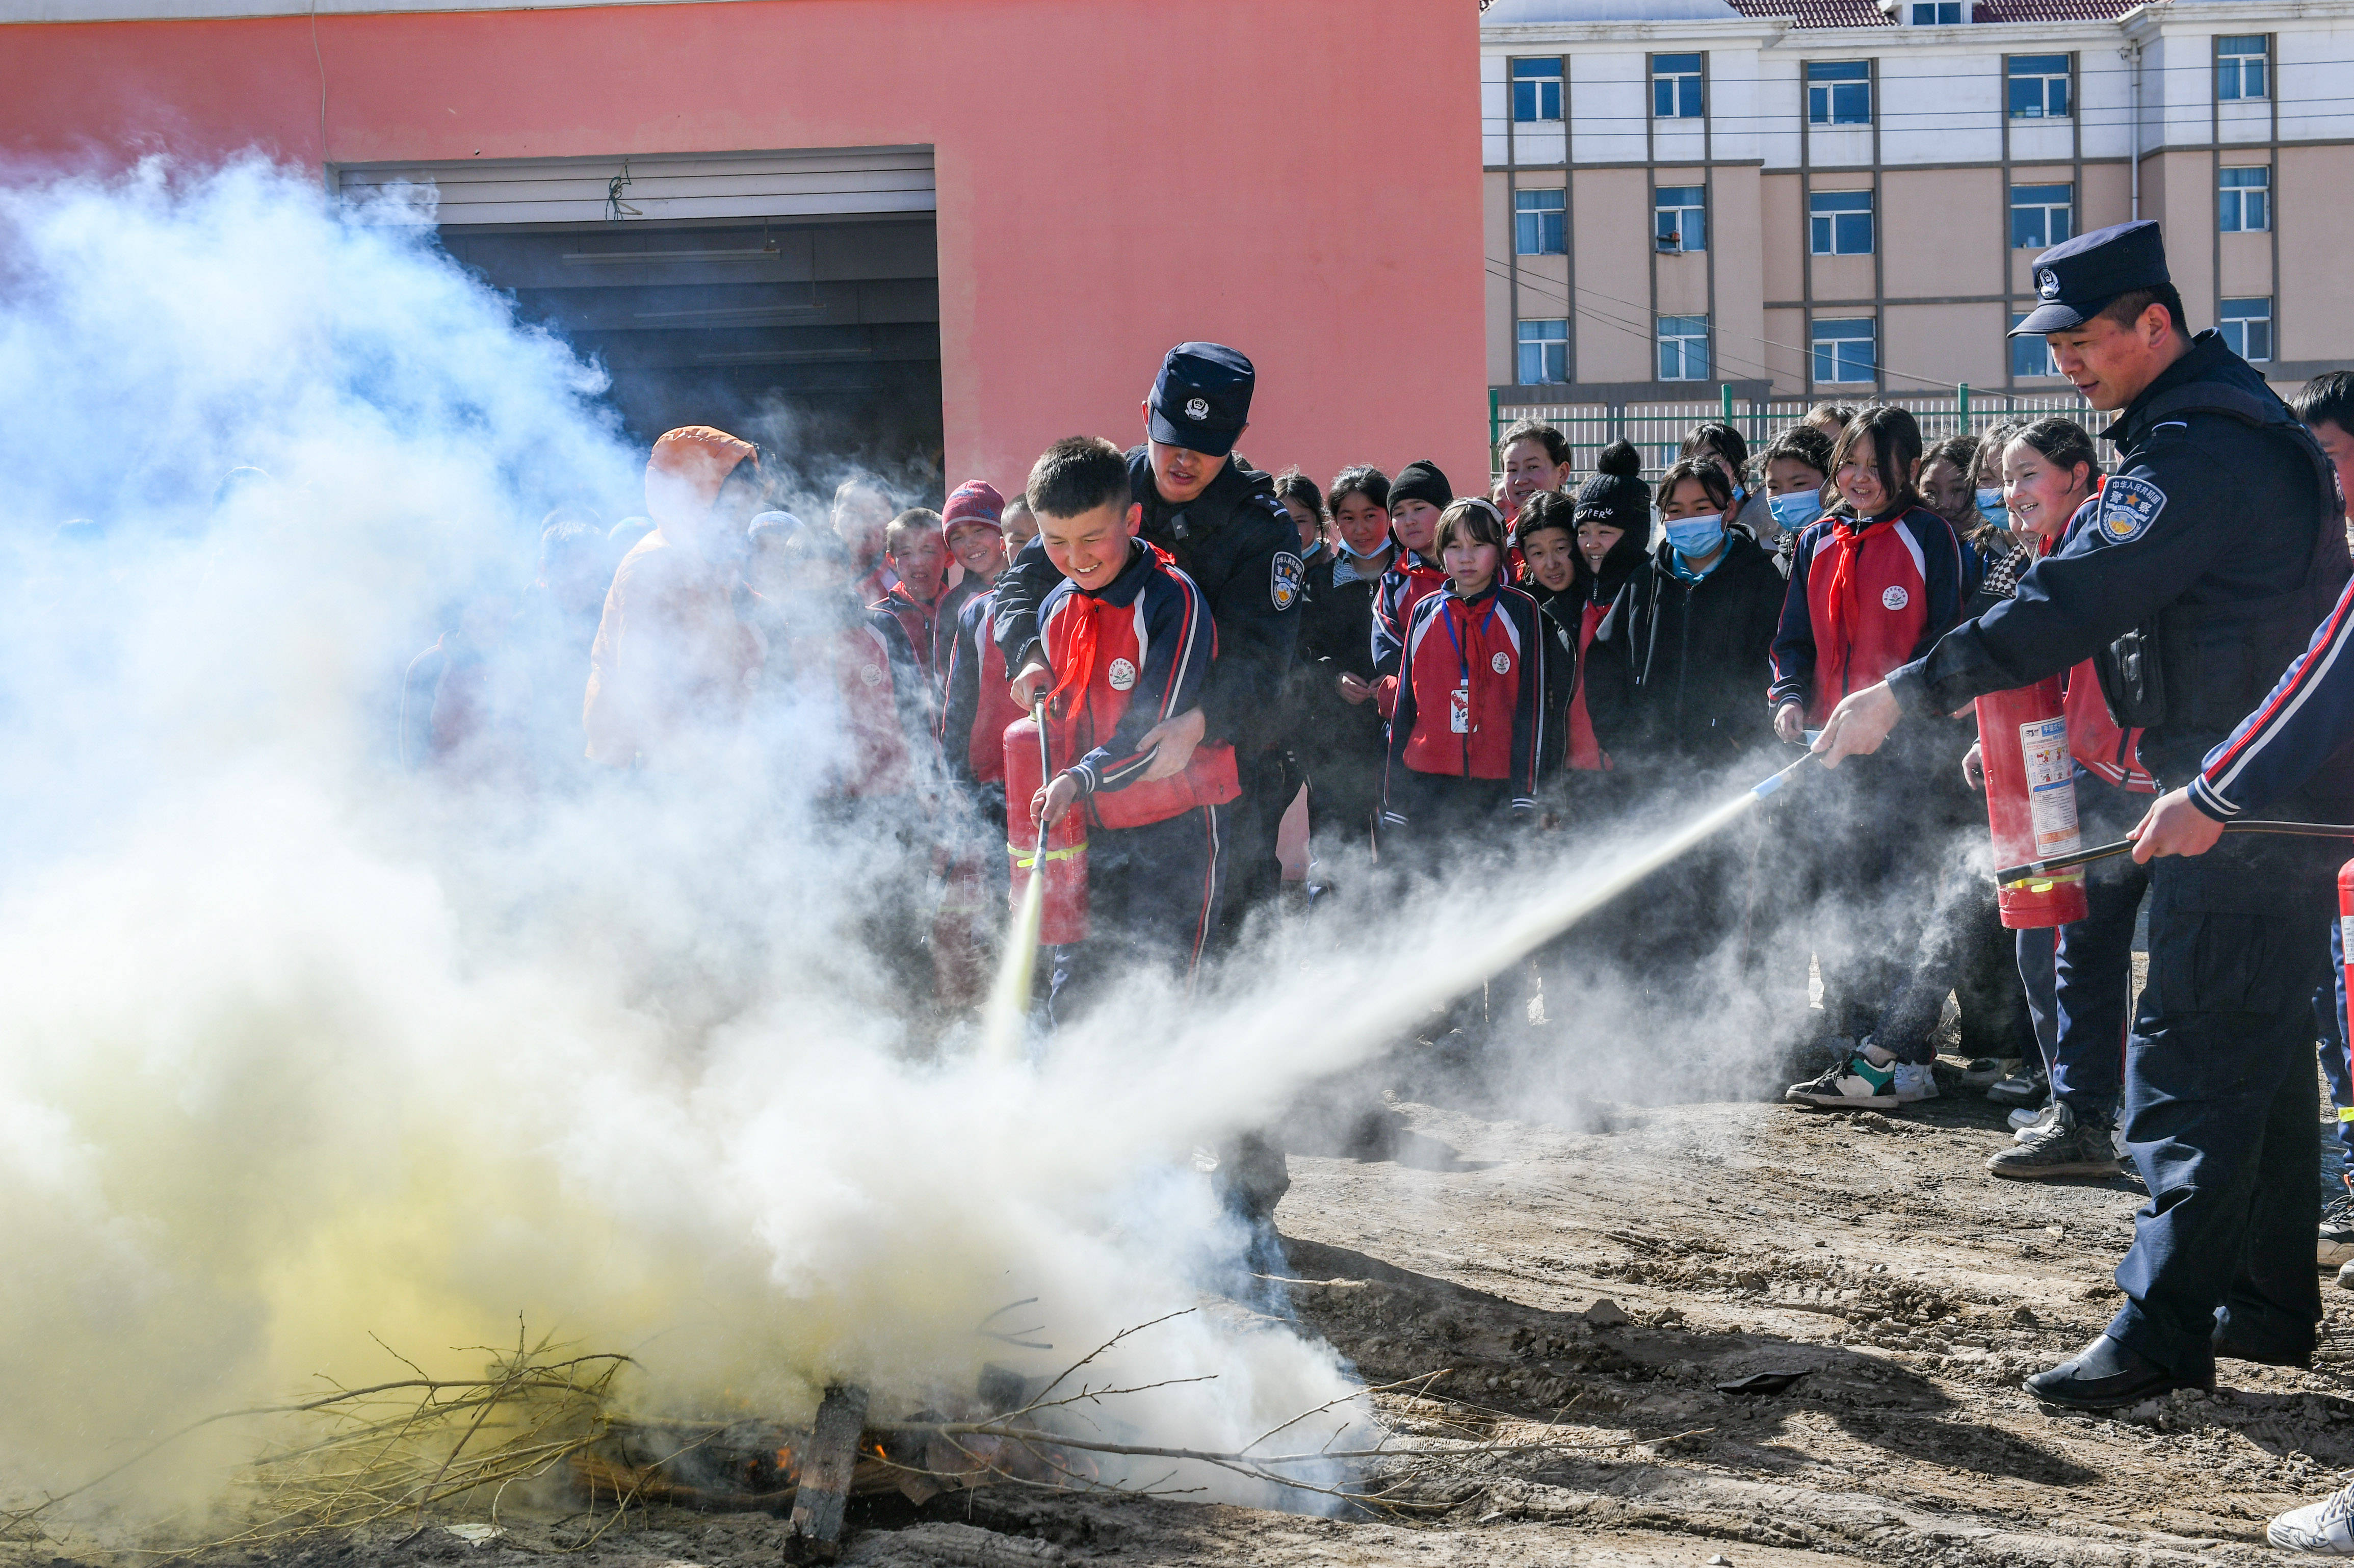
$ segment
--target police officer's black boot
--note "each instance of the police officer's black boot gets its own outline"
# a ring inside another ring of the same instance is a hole
[[[2074,1359],[2025,1380],[2022,1388],[2041,1402],[2072,1409],[2104,1410],[2117,1408],[2187,1386],[2212,1389],[2212,1374],[2200,1381],[2182,1379],[2104,1332]]]

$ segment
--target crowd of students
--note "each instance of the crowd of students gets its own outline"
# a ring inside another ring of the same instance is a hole
[[[686,768],[749,724],[789,737],[793,783],[835,820],[892,823],[908,866],[868,939],[943,1021],[980,1001],[1026,821],[1083,828],[1094,934],[1056,963],[1041,1013],[1053,1020],[1101,1000],[1106,973],[1141,961],[1187,975],[1228,931],[1249,843],[1228,806],[1264,774],[1280,808],[1304,792],[1312,856],[1307,895],[1352,874],[1448,875],[1535,832],[1608,837],[1785,767],[1832,708],[2014,591],[2029,564],[2061,543],[2103,482],[2094,439],[2073,419],[2041,417],[1928,444],[1905,409],[1822,405],[1755,451],[1730,424],[1699,424],[1655,484],[1623,440],[1582,474],[1561,431],[1531,420],[1503,431],[1487,493],[1464,494],[1429,461],[1268,477],[1238,453],[1177,453],[1289,524],[1271,589],[1293,632],[1264,744],[1172,735],[1220,662],[1226,615],[1143,524],[1160,450],[1076,438],[1049,449],[1010,499],[980,479],[959,485],[941,509],[894,509],[874,483],[845,482],[821,520],[772,510],[758,450],[715,429],[673,429],[651,452],[644,516],[603,532],[571,512],[550,517],[529,602],[480,604],[412,669],[404,749],[470,776],[511,774],[550,748],[500,715],[534,711],[560,736],[572,702],[589,761],[615,768]],[[1596,968],[1695,1022],[1730,986],[1784,1002],[1779,1023],[1823,1046],[1826,1067],[1787,1096],[1811,1107],[1895,1106],[1938,1095],[1936,1035],[1948,996],[1957,1003],[1966,1083],[2011,1105],[2020,1141],[1989,1160],[1994,1174],[2027,1178],[2111,1172],[2134,927],[2147,874],[2120,859],[2090,874],[2091,916],[2060,930],[2002,930],[1989,885],[1975,726],[1966,712],[1780,796],[1754,837],[1705,845],[1604,919],[1538,957],[1531,1018],[1566,1022]],[[2085,666],[2066,681],[2065,715],[2087,842],[2121,837],[2155,789]],[[1005,729],[1044,698],[1052,768],[1031,800],[1006,803]],[[2309,387],[2298,412],[2354,455],[2354,376]],[[2315,1006],[2345,1103],[2342,999]],[[1523,1022],[1515,1005],[1450,1019],[1468,1036]],[[1001,600],[1022,552],[1052,591]],[[500,660],[501,641],[550,644],[578,662]],[[2337,1212],[2338,1245],[2354,1259],[2354,1213]]]

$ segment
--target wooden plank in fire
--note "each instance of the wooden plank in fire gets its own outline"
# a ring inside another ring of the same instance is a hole
[[[801,1457],[800,1481],[785,1547],[785,1561],[795,1563],[831,1563],[838,1558],[846,1502],[858,1456],[868,1400],[867,1391],[857,1385],[842,1384],[829,1387],[820,1406],[808,1446]]]

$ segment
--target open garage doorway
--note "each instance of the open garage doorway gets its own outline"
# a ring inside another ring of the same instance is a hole
[[[437,229],[448,253],[515,300],[522,319],[547,327],[610,375],[610,402],[632,437],[644,443],[678,424],[713,424],[758,441],[813,500],[848,471],[875,472],[909,501],[940,503],[943,441],[937,239],[929,147],[748,154],[667,159],[548,159],[448,164],[342,166],[336,175],[346,195],[389,189]]]

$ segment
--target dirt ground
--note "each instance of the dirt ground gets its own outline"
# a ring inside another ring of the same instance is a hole
[[[1428,1104],[1394,1095],[1345,1150],[1293,1153],[1294,1186],[1278,1212],[1298,1313],[1379,1384],[1446,1370],[1425,1392],[1377,1396],[1399,1433],[1503,1444],[1621,1445],[1582,1453],[1485,1454],[1405,1489],[1417,1510],[1385,1518],[1334,1519],[1172,1501],[1042,1495],[1002,1487],[913,1507],[896,1499],[854,1504],[845,1563],[874,1568],[975,1568],[1057,1563],[1290,1564],[2136,1564],[2274,1561],[2261,1536],[2268,1515],[2332,1487],[2354,1461],[2353,1294],[2328,1287],[2325,1346],[2311,1373],[2225,1362],[2217,1393],[2171,1395],[2109,1419],[2041,1411],[2017,1385],[2095,1333],[2118,1300],[2108,1272],[2126,1244],[2139,1188],[2131,1177],[2037,1185],[1992,1181],[1980,1164],[2008,1136],[1999,1107],[1958,1092],[1894,1115],[1811,1113],[1770,1103],[1711,1103],[1596,1112],[1578,1131],[1511,1118],[1496,1106]],[[772,1516],[658,1510],[578,1556],[610,1568],[736,1568],[778,1563],[784,1525]],[[305,1568],[461,1559],[472,1568],[530,1568],[573,1543],[561,1524],[524,1524],[477,1546],[442,1531],[237,1559]],[[0,1568],[68,1568],[69,1551],[0,1545]],[[1781,1393],[1725,1393],[1716,1385],[1767,1372],[1803,1373]]]

